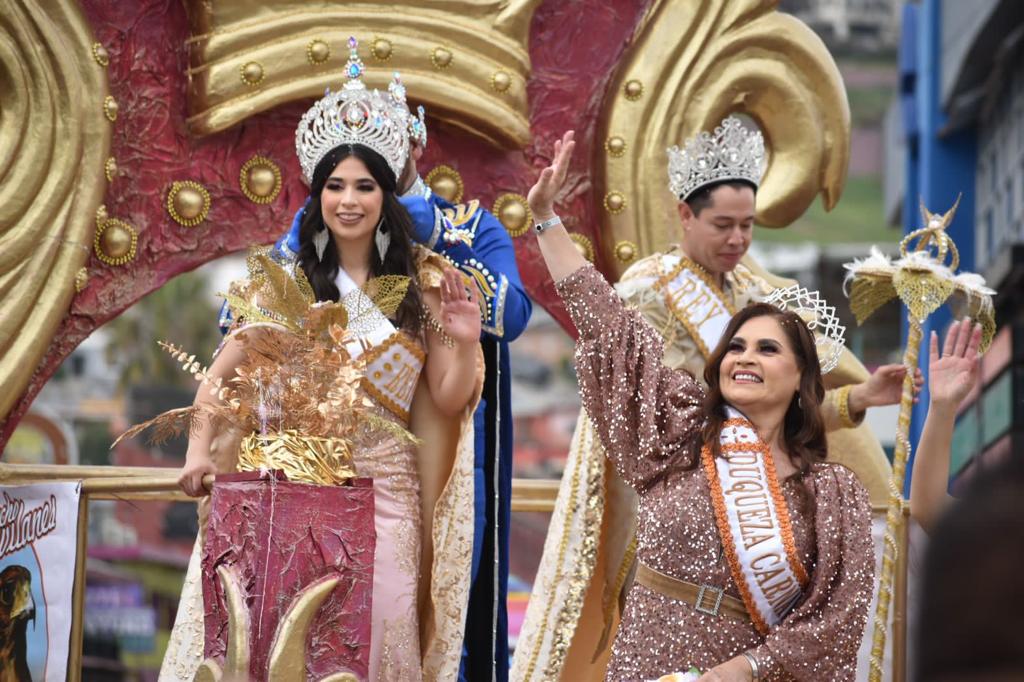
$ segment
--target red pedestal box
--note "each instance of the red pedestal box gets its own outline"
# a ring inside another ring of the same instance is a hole
[[[268,662],[280,623],[303,589],[330,577],[340,581],[324,601],[311,623],[306,641],[306,679],[320,679],[332,673],[350,672],[362,679],[367,678],[371,628],[370,622],[375,540],[373,487],[370,479],[355,479],[350,486],[320,486],[288,482],[279,471],[267,479],[255,471],[230,475],[218,475],[213,491],[202,559],[205,620],[205,658],[218,660],[223,666],[227,646],[228,622],[224,590],[216,569],[228,565],[236,575],[249,616],[250,680],[268,680]]]

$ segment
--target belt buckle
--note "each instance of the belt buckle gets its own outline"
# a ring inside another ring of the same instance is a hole
[[[718,616],[723,596],[723,590],[709,585],[704,584],[699,587],[698,593],[695,605],[695,610],[699,612],[714,616]],[[713,597],[713,604],[710,608],[704,606],[706,596]]]

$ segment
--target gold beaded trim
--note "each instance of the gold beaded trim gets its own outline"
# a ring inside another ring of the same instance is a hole
[[[329,44],[325,41],[318,38],[310,41],[307,45],[306,51],[308,64],[315,66],[325,63],[330,57],[331,52]],[[314,55],[314,49],[315,49],[322,45],[325,51],[325,55],[318,59],[316,55]]]
[[[92,45],[92,53],[95,60],[98,64],[105,67],[109,65],[109,53],[101,43],[97,42]]]
[[[133,260],[136,254],[138,235],[135,229],[129,224],[121,220],[113,218],[106,218],[98,228],[95,234],[94,241],[94,250],[97,258],[106,264],[117,266],[123,265]],[[103,234],[107,229],[119,227],[127,231],[130,235],[130,243],[129,250],[121,256],[117,257],[111,257],[103,251],[101,240]]]

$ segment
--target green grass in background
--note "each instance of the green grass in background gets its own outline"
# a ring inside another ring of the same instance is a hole
[[[901,236],[899,228],[886,226],[883,214],[883,197],[880,177],[874,176],[848,178],[839,202],[831,212],[825,212],[819,195],[805,214],[785,229],[756,227],[754,239],[760,242],[773,243],[790,243],[810,241],[825,244],[848,243],[865,243],[880,244],[897,242]]]

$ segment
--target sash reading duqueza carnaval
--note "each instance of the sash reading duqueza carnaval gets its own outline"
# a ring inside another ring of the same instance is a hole
[[[727,406],[727,417],[719,437],[722,456],[715,459],[708,445],[703,448],[701,458],[710,486],[715,517],[731,572],[753,623],[760,633],[766,634],[771,627],[779,623],[800,598],[809,578],[797,554],[788,510],[778,481],[770,448],[760,439],[752,424],[735,409]]]

